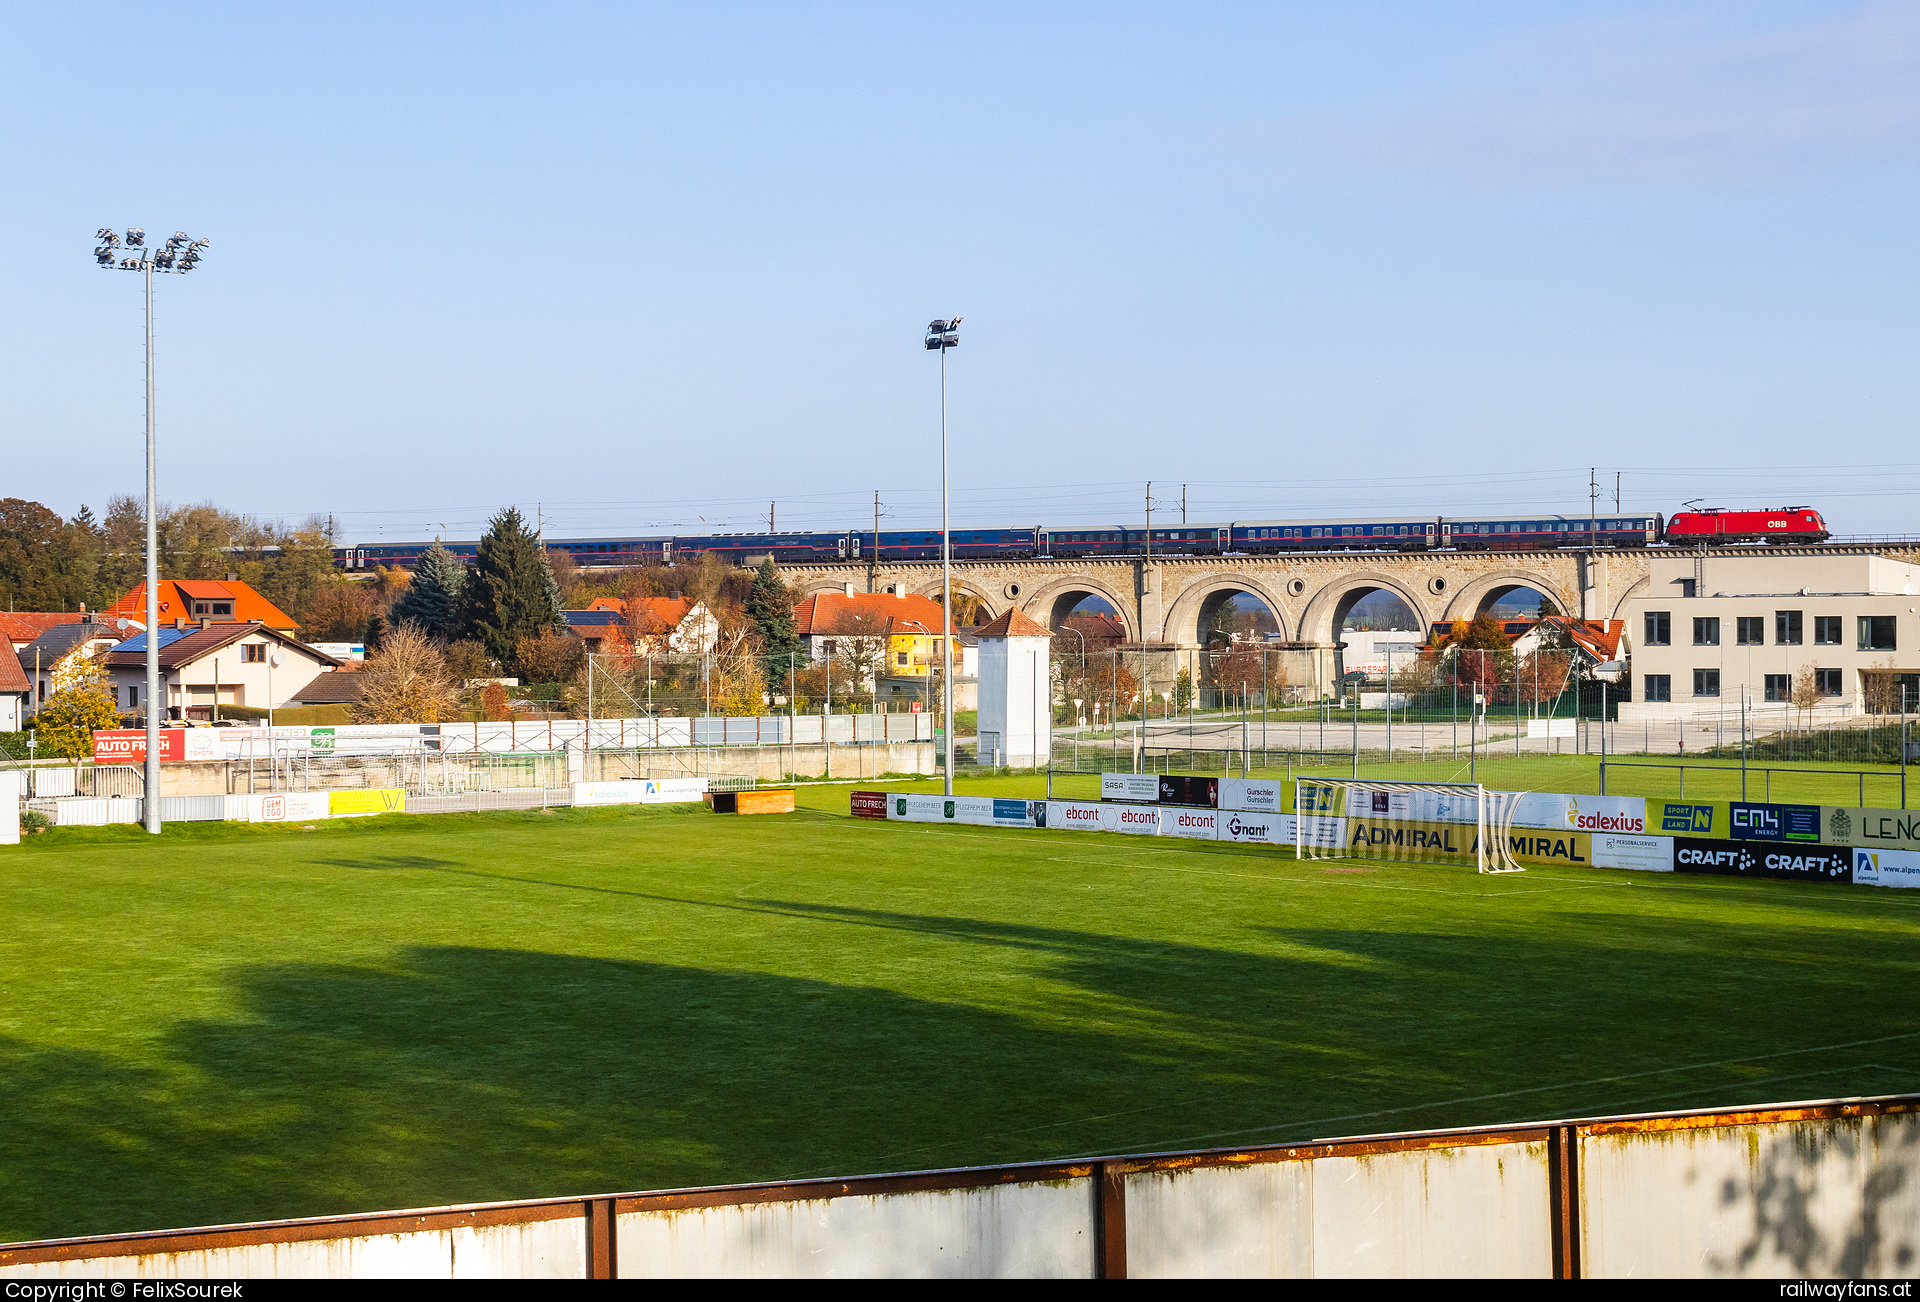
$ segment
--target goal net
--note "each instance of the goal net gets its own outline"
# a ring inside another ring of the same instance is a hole
[[[1522,793],[1492,792],[1474,783],[1424,783],[1298,778],[1295,782],[1295,849],[1300,859],[1472,863],[1480,873],[1524,872],[1511,853],[1511,829]]]

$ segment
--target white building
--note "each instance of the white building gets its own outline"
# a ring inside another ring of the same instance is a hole
[[[1051,635],[1048,629],[1013,608],[992,622],[975,630],[978,644],[978,745],[981,765],[1037,767],[1050,756],[1052,722]]]
[[[1796,682],[1806,681],[1819,692],[1816,714],[1830,716],[1899,708],[1899,691],[1905,688],[1908,711],[1920,708],[1920,567],[1874,555],[1782,555],[1757,547],[1748,555],[1702,555],[1678,551],[1651,557],[1648,587],[1626,602],[1626,634],[1631,651],[1632,701],[1619,707],[1622,720],[1689,718],[1701,713],[1738,712],[1744,704],[1788,710]]]
[[[161,678],[166,719],[211,719],[214,705],[259,708],[281,708],[318,674],[336,669],[342,662],[259,622],[186,624],[184,620],[159,630]],[[106,655],[107,674],[117,707],[126,712],[140,711],[145,705],[145,633],[119,644]]]

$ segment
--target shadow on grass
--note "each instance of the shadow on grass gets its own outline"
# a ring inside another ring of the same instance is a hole
[[[147,1064],[0,1039],[0,1238],[40,1237],[458,1202],[984,1162],[1206,1142],[1233,1143],[1511,1119],[1675,1089],[1722,1091],[1724,1102],[1762,1101],[1795,1065],[1913,1067],[1915,1038],[1828,1060],[1756,1059],[1765,1053],[1909,1032],[1912,1022],[1871,992],[1913,964],[1903,938],[1852,932],[1825,941],[1753,926],[1730,950],[1725,925],[1667,919],[1588,917],[1583,937],[1264,929],[1270,953],[1247,953],[1039,926],[767,900],[728,906],[847,927],[843,947],[874,953],[876,977],[928,960],[986,974],[977,1003],[941,1002],[884,989],[779,976],[499,949],[416,946],[382,969],[299,963],[239,970],[240,1020],[176,1025]],[[1019,949],[1011,964],[986,952]]]

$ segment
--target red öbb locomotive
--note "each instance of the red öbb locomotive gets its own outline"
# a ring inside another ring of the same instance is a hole
[[[1736,511],[1717,508],[1676,513],[1667,520],[1664,540],[1670,545],[1685,545],[1691,543],[1736,543],[1763,542],[1775,544],[1817,543],[1829,538],[1829,531],[1818,511],[1802,506],[1765,511]]]

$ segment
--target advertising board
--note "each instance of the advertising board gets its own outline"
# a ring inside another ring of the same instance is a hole
[[[330,818],[330,797],[328,792],[314,792],[258,794],[247,797],[248,822],[303,821]]]
[[[146,757],[146,732],[142,730],[99,730],[92,733],[94,762],[101,764],[143,764]],[[180,761],[185,755],[184,729],[162,729],[159,734],[161,762]]]
[[[1844,883],[1852,881],[1853,857],[1849,849],[1820,846],[1799,846],[1775,848],[1729,839],[1675,838],[1673,860],[1675,872]]]
[[[850,798],[850,811],[853,816],[858,817],[883,819],[887,818],[887,793],[879,791],[853,791]]]
[[[1657,802],[1660,833],[1684,836],[1709,836],[1726,830],[1725,803],[1671,802]],[[1716,821],[1716,812],[1721,816]]]
[[[1820,841],[1821,807],[1809,805],[1794,805],[1735,801],[1729,804],[1729,835],[1736,840],[1791,841],[1812,843]]]
[[[1920,810],[1903,810],[1883,808],[1821,807],[1821,822],[1826,834],[1821,839],[1825,844],[1851,846],[1871,849],[1920,850]]]
[[[398,788],[337,791],[329,792],[328,813],[333,817],[366,816],[380,814],[406,812],[405,790]]]
[[[1045,802],[1046,827],[1053,828],[1096,830],[1135,835],[1160,835],[1163,811],[1153,806],[1054,800]]]
[[[1162,835],[1211,840],[1216,840],[1220,816],[1216,809],[1168,808],[1161,810],[1159,830]]]
[[[1104,801],[1127,801],[1145,803],[1157,802],[1160,798],[1160,778],[1155,774],[1102,773],[1101,778],[1100,798]]]
[[[1022,827],[1046,826],[1046,802],[999,798],[906,794],[895,793],[887,797],[886,817],[900,821],[950,823],[980,826]]]
[[[1221,811],[1218,816],[1217,840],[1247,844],[1293,845],[1295,834],[1294,815],[1268,812],[1240,811]],[[1311,823],[1330,823],[1336,820],[1310,819]]]
[[[633,804],[682,803],[700,800],[707,790],[708,782],[706,778],[675,778],[576,783],[572,785],[572,802],[578,806]]]
[[[1673,872],[1673,838],[1659,836],[1632,836],[1601,833],[1591,835],[1591,853],[1593,867],[1662,872]]]
[[[1920,888],[1920,852],[1896,850],[1870,850],[1857,848],[1852,851],[1853,865],[1852,884],[1902,888]]]
[[[1214,777],[1179,775],[1161,775],[1158,780],[1158,800],[1161,804],[1217,808],[1219,799],[1219,779]]]
[[[1284,809],[1286,786],[1285,782],[1265,779],[1229,778],[1220,780],[1218,794],[1219,808],[1226,810],[1279,813]]]

